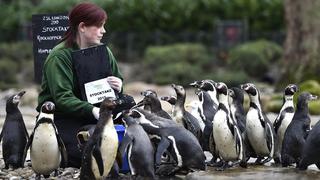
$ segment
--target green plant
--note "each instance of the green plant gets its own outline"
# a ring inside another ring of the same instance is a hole
[[[282,53],[282,48],[278,45],[272,42],[267,41],[263,40],[256,41],[247,43],[237,46],[231,50],[228,61],[228,65],[231,69],[244,71],[250,76],[258,78],[262,78],[266,74],[269,69],[269,67],[272,63],[276,63],[279,58],[281,57]]]
[[[186,43],[187,44],[178,44],[163,46],[152,46],[147,48],[143,61],[147,71],[149,72],[144,73],[148,75],[144,78],[146,78],[148,82],[153,83],[163,84],[170,83],[174,82],[180,84],[185,85],[189,83],[194,80],[202,79],[205,74],[211,71],[212,59],[205,47],[203,45]]]
[[[5,89],[9,88],[9,87],[17,82],[16,76],[17,68],[17,63],[8,59],[0,59],[0,89]]]

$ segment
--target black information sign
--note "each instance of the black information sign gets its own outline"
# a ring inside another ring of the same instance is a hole
[[[32,25],[33,43],[34,65],[35,78],[35,82],[39,83],[41,82],[43,65],[46,58],[51,50],[57,43],[61,39],[63,35],[68,29],[68,16],[66,12],[62,14],[38,14],[32,16]]]

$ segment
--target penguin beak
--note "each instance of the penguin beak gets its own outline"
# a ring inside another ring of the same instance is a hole
[[[189,85],[193,87],[198,88],[200,87],[201,81],[195,81],[189,84]]]
[[[132,109],[143,106],[144,104],[145,106],[144,99],[143,99],[131,108]]]
[[[22,97],[26,92],[27,91],[22,91],[18,93],[18,96]]]
[[[199,96],[201,92],[201,89],[196,89],[195,92],[196,95]]]
[[[319,97],[315,95],[311,95],[310,98],[311,101],[317,100],[318,98]]]
[[[147,92],[146,91],[142,91],[140,94],[143,96],[146,96],[147,94]]]
[[[168,96],[164,96],[159,98],[161,99],[159,100],[166,101],[170,98]]]
[[[296,85],[294,85],[293,88],[293,92],[298,92],[299,91],[299,87]]]

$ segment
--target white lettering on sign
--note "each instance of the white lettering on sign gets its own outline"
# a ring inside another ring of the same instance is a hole
[[[38,48],[38,53],[41,54],[49,54],[50,53],[52,49],[44,49]]]
[[[70,18],[68,16],[64,15],[59,15],[57,16],[43,16],[42,20],[43,18],[43,21],[60,20],[67,20]]]
[[[37,39],[40,44],[42,40],[43,41],[46,41],[59,40],[63,37],[59,35],[57,36],[43,36],[37,35]]]
[[[55,27],[50,27],[44,26],[42,29],[42,31],[43,33],[48,32],[56,32],[63,31],[67,31],[68,27],[59,26]]]

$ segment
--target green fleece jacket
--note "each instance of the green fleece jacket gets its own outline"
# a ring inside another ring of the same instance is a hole
[[[41,90],[38,97],[38,104],[37,111],[39,111],[42,104],[46,101],[50,101],[54,102],[56,109],[54,114],[61,115],[67,117],[71,117],[78,118],[76,117],[87,118],[93,118],[92,111],[94,106],[85,101],[80,100],[78,97],[80,97],[80,91],[76,83],[76,78],[73,70],[71,52],[80,48],[76,45],[71,48],[64,47],[66,43],[62,42],[53,48],[46,60],[44,64],[43,70],[43,74],[41,86]],[[112,53],[108,47],[106,47],[108,52],[113,75],[123,80],[122,76],[120,72],[115,59]]]

